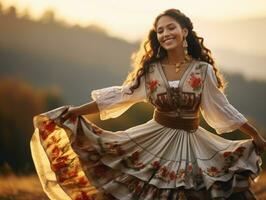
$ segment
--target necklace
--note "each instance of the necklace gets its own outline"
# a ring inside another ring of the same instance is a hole
[[[166,65],[172,65],[170,66],[174,65],[176,69],[175,68],[176,73],[179,71],[181,66],[186,63],[190,62],[192,59],[192,57],[188,55],[186,55],[183,60],[182,60],[179,62],[174,64],[170,64],[169,62],[169,58],[167,57],[168,64]]]

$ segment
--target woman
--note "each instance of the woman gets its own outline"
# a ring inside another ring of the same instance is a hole
[[[130,200],[137,199],[238,199],[256,199],[250,190],[250,180],[255,179],[260,173],[261,158],[259,154],[265,150],[266,142],[260,135],[255,128],[250,125],[247,119],[230,104],[223,92],[224,82],[215,65],[210,52],[203,44],[203,38],[198,37],[194,31],[190,19],[178,10],[174,9],[168,9],[157,17],[144,45],[145,52],[141,54],[141,49],[135,60],[140,56],[141,60],[137,63],[134,71],[130,73],[122,86],[114,86],[91,91],[93,101],[77,107],[71,106],[64,106],[34,117],[35,132],[32,138],[31,145],[32,154],[36,168],[44,190],[51,199],[94,199],[101,194],[102,198]],[[150,103],[156,108],[152,119],[145,123],[122,131],[113,132],[102,129],[86,119],[81,115],[99,113],[102,120],[118,117],[136,102],[145,102]],[[206,130],[199,126],[199,115],[200,111],[207,122],[220,134],[238,129],[251,137],[251,139],[230,141]]]

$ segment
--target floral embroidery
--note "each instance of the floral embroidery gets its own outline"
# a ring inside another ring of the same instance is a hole
[[[151,164],[152,168],[158,170],[161,166],[159,161],[153,161]]]
[[[52,120],[48,120],[43,122],[42,123],[39,127],[40,133],[40,137],[41,135],[42,140],[46,140],[49,135],[54,131],[56,127],[56,123]]]
[[[207,171],[208,175],[212,176],[216,176],[222,172],[216,167],[212,166],[213,167],[207,168]]]
[[[150,169],[158,171],[155,176],[155,177],[167,182],[172,181],[182,176],[181,173],[182,175],[182,170],[178,171],[178,173],[174,172],[176,171],[171,170],[165,166],[160,164],[161,163],[157,160],[156,160],[150,163]]]
[[[68,180],[72,180],[70,179],[78,176],[78,167],[76,166],[70,165],[73,167],[65,168],[61,169],[63,170],[58,171],[57,178],[57,180],[61,183],[65,182],[66,180],[70,181]]]
[[[188,172],[192,172],[193,168],[192,164],[190,163],[187,168]]]
[[[195,184],[199,184],[203,182],[202,173],[202,169],[198,167],[196,171],[196,168],[194,174],[192,173],[193,171],[193,165],[190,163],[188,164],[186,168],[180,168],[177,172],[173,170],[172,170],[165,166],[160,164],[161,163],[157,160],[156,160],[152,162],[151,162],[149,168],[153,170],[158,171],[155,176],[155,177],[167,182],[171,181],[178,180],[179,182],[185,180],[185,176],[192,176],[193,180],[197,183]]]
[[[60,148],[58,146],[54,146],[54,148],[52,150],[52,155],[51,153],[52,160],[53,160],[58,157],[59,157],[59,156],[61,152]]]
[[[194,176],[195,185],[199,186],[202,182],[203,184],[203,172],[201,168],[199,167],[198,167],[195,175]]]
[[[76,200],[93,200],[96,199],[92,197],[87,194],[86,192],[82,191],[81,192],[75,199]]]
[[[223,153],[223,156],[225,160],[225,164],[223,168],[221,169],[224,170],[227,174],[230,166],[231,167],[242,155],[243,157],[243,153],[246,148],[246,147],[241,146],[239,147],[234,151],[232,153],[231,151],[227,151]]]
[[[143,188],[144,182],[137,180],[134,181],[128,185],[129,190],[135,193],[137,193],[141,192],[142,188]]]
[[[193,91],[199,90],[201,88],[202,84],[202,79],[200,77],[196,77],[194,73],[191,73],[190,75],[190,79],[188,81],[189,85],[193,88]]]
[[[126,152],[122,149],[121,145],[122,144],[120,144],[116,141],[112,142],[107,142],[103,143],[105,144],[105,150],[109,151],[107,152],[109,153],[118,155],[122,155]]]
[[[78,183],[80,186],[84,186],[84,185],[88,184],[88,180],[83,176],[78,178]]]
[[[62,135],[62,131],[55,131],[61,129],[57,125],[54,120],[45,117],[40,119],[37,124],[38,130],[39,128],[39,133],[41,144],[47,155],[49,159],[51,168],[55,174],[58,182],[64,189],[69,190],[72,199],[79,200],[92,200],[96,198],[95,194],[91,191],[92,186],[90,186],[89,181],[86,176],[83,172],[80,165],[78,157],[71,150],[71,145]],[[74,191],[71,189],[72,185],[78,185],[79,191]],[[72,124],[77,122],[77,118],[69,120]],[[97,168],[96,173],[100,174],[99,169],[101,168]],[[64,136],[67,137],[67,135]]]
[[[51,135],[51,139],[46,143],[46,148],[48,148],[53,145],[57,144],[61,139],[62,138],[57,138],[53,135],[52,137]]]
[[[212,166],[209,168],[207,168],[207,174],[211,176],[219,176],[224,175],[224,174],[229,172],[229,168],[235,163],[236,163],[238,159],[242,156],[243,156],[243,153],[246,148],[246,147],[241,146],[239,147],[233,151],[225,151],[222,155],[225,164],[224,165],[221,169],[219,169],[216,167]]]
[[[160,87],[160,84],[158,80],[152,80],[148,82],[148,89],[149,89],[151,94],[155,92],[157,89],[159,85]]]
[[[98,135],[102,134],[103,133],[103,129],[102,129],[97,126],[93,124],[91,124],[92,131]]]
[[[139,161],[139,151],[135,151],[135,152],[131,154],[131,155],[124,158],[123,158],[122,162],[124,166],[128,168],[132,168],[138,170],[142,169],[146,166],[145,165],[144,163]]]

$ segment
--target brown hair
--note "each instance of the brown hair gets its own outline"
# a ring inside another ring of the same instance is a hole
[[[130,87],[132,94],[134,90],[138,88],[140,84],[140,78],[146,74],[149,70],[150,64],[154,62],[162,59],[167,56],[166,50],[162,48],[160,49],[159,58],[156,57],[160,44],[157,38],[156,27],[158,20],[163,16],[168,16],[176,20],[180,24],[182,28],[187,28],[188,32],[187,38],[188,48],[188,54],[193,58],[202,61],[204,61],[212,65],[218,82],[218,88],[224,91],[225,85],[224,78],[215,65],[214,59],[212,58],[210,50],[204,46],[203,41],[205,40],[201,37],[197,36],[197,33],[193,29],[193,25],[190,19],[185,15],[177,9],[168,9],[162,13],[157,16],[153,24],[153,28],[149,31],[148,38],[144,39],[138,51],[132,54],[131,59],[133,62],[134,69],[129,73],[123,84],[124,85],[128,83],[137,79],[135,84]]]

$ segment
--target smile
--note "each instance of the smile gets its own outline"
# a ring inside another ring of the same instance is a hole
[[[165,43],[171,41],[175,40],[173,38],[169,38],[162,41]]]

